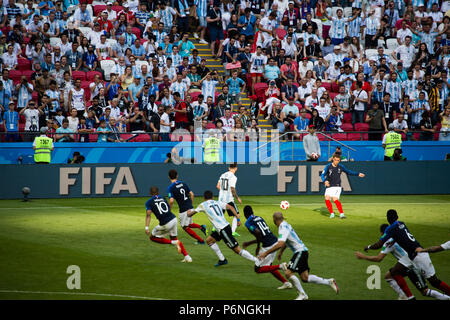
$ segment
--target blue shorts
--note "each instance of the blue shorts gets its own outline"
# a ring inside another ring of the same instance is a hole
[[[218,28],[212,27],[213,28],[208,28],[211,42],[213,42],[217,40],[222,40],[224,39],[223,30]]]
[[[199,15],[198,19],[199,17],[199,24],[201,27],[205,27],[207,26],[206,17],[200,17]]]

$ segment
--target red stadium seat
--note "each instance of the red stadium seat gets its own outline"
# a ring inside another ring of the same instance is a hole
[[[343,121],[345,123],[350,123],[351,125],[352,121],[352,116],[351,112],[344,112],[344,116]]]
[[[31,70],[32,65],[30,60],[29,60],[25,58],[18,58],[17,60],[18,64],[17,69],[21,71],[27,71]]]
[[[31,38],[27,37],[23,37],[24,44],[28,44],[30,42]]]
[[[331,92],[329,94],[332,101],[334,101],[335,98],[338,94],[339,93]]]
[[[281,28],[277,28],[276,31],[276,33],[279,39],[282,40],[283,40],[287,33],[287,31],[285,29]]]
[[[32,100],[37,101],[38,99],[38,95],[37,91],[33,91],[32,96]]]
[[[369,129],[369,125],[366,123],[355,123],[355,131],[368,131]]]
[[[89,89],[89,86],[91,82],[91,81],[82,80],[81,83],[81,88],[86,89],[90,90]]]
[[[334,133],[330,136],[334,139],[339,141],[343,141],[347,140],[347,134],[345,133]]]
[[[331,84],[331,86],[332,92],[339,93],[339,84],[338,86],[337,82],[333,81]]]
[[[98,138],[98,135],[96,134],[89,134],[89,141],[92,142],[97,142]]]
[[[254,86],[254,90],[255,94],[258,98],[258,101],[265,101],[265,92],[268,87],[268,84],[266,83],[256,83]]]
[[[86,79],[86,73],[82,71],[72,71],[72,76],[73,80],[80,79],[81,81],[85,81]]]
[[[420,141],[420,133],[419,132],[415,132],[414,134],[413,132],[413,138],[418,141],[419,139]]]
[[[141,30],[139,28],[135,27],[132,28],[132,33],[136,35],[139,40],[141,37]]]
[[[100,79],[102,79],[102,75],[101,72],[95,71],[88,71],[86,74],[86,79],[89,81],[94,81],[94,79],[95,75],[99,75],[100,77]]]
[[[94,6],[93,7],[93,12],[95,16],[98,16],[99,14],[100,13],[107,8],[106,5],[96,5]]]
[[[331,83],[327,82],[322,82],[321,88],[322,87],[323,87],[329,92],[331,92],[332,87]]]
[[[215,129],[216,127],[214,123],[213,122],[209,122],[207,125],[207,129]]]
[[[150,142],[151,140],[150,136],[147,134],[139,134],[135,139],[136,142]]]
[[[30,80],[31,82],[31,75],[36,72],[30,69],[28,70],[26,70],[22,71],[22,75],[26,76],[29,82]]]
[[[311,119],[312,116],[310,115],[312,114],[306,113],[305,117],[308,119]]]
[[[347,140],[350,141],[361,141],[361,134],[359,133],[348,133],[347,136]]]
[[[350,131],[354,131],[353,129],[353,125],[350,123],[344,123],[341,125],[341,129],[347,132]]]
[[[116,13],[118,13],[123,10],[123,7],[121,6],[112,6],[112,10],[116,11]],[[119,18],[118,16],[117,19]]]
[[[12,70],[9,71],[9,78],[13,80],[14,84],[18,84],[21,81],[22,73],[21,71],[12,69]]]
[[[317,134],[319,141],[326,141],[327,139],[325,136],[319,133]],[[325,134],[327,134],[326,131]]]
[[[200,92],[192,92],[190,93],[192,100],[192,101],[196,101],[198,100],[198,96],[202,93]]]

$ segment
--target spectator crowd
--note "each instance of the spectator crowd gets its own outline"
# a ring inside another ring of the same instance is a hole
[[[450,1],[432,0],[135,0],[102,1],[68,0],[48,1],[0,0],[0,51],[1,63],[0,98],[2,141],[32,141],[42,127],[48,127],[47,135],[57,142],[113,142],[128,141],[144,136],[144,141],[170,141],[174,130],[182,128],[192,133],[202,134],[213,128],[227,140],[240,141],[257,138],[262,121],[295,139],[301,139],[312,124],[316,130],[344,139],[359,139],[380,140],[390,124],[406,138],[417,140],[450,140],[449,132]],[[224,70],[213,70],[206,57],[222,63]],[[209,45],[210,51],[201,50],[194,43]],[[246,93],[251,103],[243,103]]]

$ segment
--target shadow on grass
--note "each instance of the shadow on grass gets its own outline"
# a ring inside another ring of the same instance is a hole
[[[330,214],[327,208],[328,207],[322,207],[314,209],[313,210],[313,211],[318,212],[322,215],[328,217],[329,217]]]

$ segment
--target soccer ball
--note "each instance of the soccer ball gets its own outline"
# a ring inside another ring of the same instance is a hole
[[[314,159],[318,159],[319,157],[320,156],[316,153],[314,151],[311,155],[311,158]]]
[[[290,205],[288,201],[284,200],[285,201],[281,201],[280,206],[281,209],[286,210],[288,209]]]

